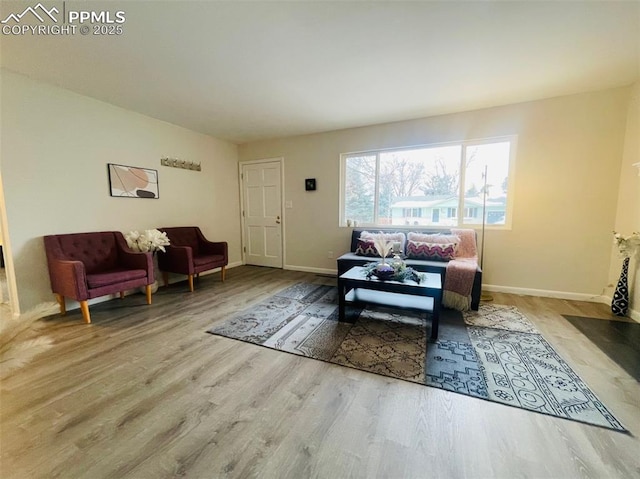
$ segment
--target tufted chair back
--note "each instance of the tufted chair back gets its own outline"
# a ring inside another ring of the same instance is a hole
[[[64,235],[58,235],[60,250],[66,260],[71,260],[80,261],[85,265],[86,273],[90,274],[114,269],[118,261],[118,249],[116,243],[116,232],[96,232],[92,233],[84,233]]]
[[[198,233],[198,229],[195,227],[171,227],[169,228],[160,228],[160,231],[166,232],[170,240],[172,246],[188,246],[192,248],[194,257],[200,254],[199,248],[200,244]]]

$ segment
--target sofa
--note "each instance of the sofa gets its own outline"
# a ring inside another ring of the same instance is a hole
[[[371,228],[367,230],[359,229],[353,229],[351,235],[350,251],[337,258],[337,262],[338,276],[342,275],[351,268],[355,266],[362,266],[368,263],[380,260],[380,257],[368,256],[357,254],[361,234],[364,230],[373,233],[383,233],[387,234],[400,233],[404,233],[405,237],[411,232],[422,234],[437,234],[446,235],[451,234],[451,230],[413,229],[402,230],[390,228]],[[405,243],[401,245],[401,255],[407,265],[420,272],[425,272],[440,273],[444,284],[447,266],[448,261],[440,261],[409,258],[405,256]],[[482,283],[482,271],[478,265],[475,275],[471,296],[471,308],[477,311],[479,308]]]
[[[79,301],[84,321],[87,323],[91,322],[88,304],[89,299],[116,293],[124,298],[124,291],[145,286],[147,304],[151,304],[151,284],[155,282],[152,254],[148,253],[134,252],[128,246],[121,232],[114,231],[65,234],[43,236],[52,290],[60,306],[61,315],[66,313],[65,298],[71,298]]]

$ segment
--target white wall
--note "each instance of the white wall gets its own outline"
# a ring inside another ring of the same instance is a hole
[[[485,284],[516,292],[532,292],[584,299],[602,295],[609,280],[612,235],[615,220],[630,88],[627,87],[461,113],[345,130],[244,144],[239,147],[240,161],[283,156],[285,160],[285,197],[293,203],[293,208],[285,210],[286,265],[291,269],[303,268],[330,271],[336,269],[335,260],[327,258],[327,251],[333,251],[336,256],[349,250],[350,229],[338,227],[339,203],[339,159],[340,153],[516,134],[518,139],[515,179],[509,188],[515,199],[512,229],[488,231],[485,247]],[[317,177],[317,192],[304,192],[304,178]]]
[[[233,144],[166,123],[3,70],[0,74],[1,88],[1,129],[0,162],[6,210],[7,227],[21,311],[44,301],[54,300],[50,288],[42,237],[48,234],[110,230],[126,231],[166,226],[199,225],[208,239],[229,241],[229,263],[241,263],[237,147]],[[160,199],[110,198],[106,163],[117,163],[155,169],[159,172]],[[160,159],[165,155],[202,163],[202,172],[160,166]]]
[[[640,162],[640,81],[634,85],[628,110],[623,161],[619,181],[620,186],[618,195],[617,212],[615,224],[615,230],[625,236],[635,231],[640,232],[640,181],[639,170],[633,164]],[[631,260],[629,270],[630,306],[630,316],[640,321],[640,262],[637,257]],[[613,247],[610,274],[610,281],[607,291],[608,297],[612,297],[614,288],[620,275],[622,260],[618,255],[617,249]]]
[[[519,135],[515,180],[510,188],[515,197],[512,230],[488,232],[485,253],[485,284],[508,290],[586,297],[601,295],[620,271],[611,256],[611,230],[638,230],[638,179],[630,165],[638,160],[638,85],[631,104],[629,87],[415,120],[252,143],[240,147],[18,75],[1,71],[1,127],[0,164],[7,215],[6,242],[10,244],[22,310],[52,299],[41,236],[69,232],[142,229],[161,226],[199,224],[209,238],[230,242],[230,263],[241,263],[237,160],[285,157],[285,199],[293,202],[293,209],[285,209],[286,268],[335,271],[335,259],[326,258],[329,250],[336,256],[348,250],[350,230],[338,227],[339,155],[345,152],[512,134]],[[110,198],[106,168],[108,161],[159,170],[160,200]],[[202,163],[202,173],[159,166],[158,160],[165,154]],[[317,177],[318,189],[313,193],[304,191],[304,178]],[[634,306],[638,304],[638,275],[635,276]]]

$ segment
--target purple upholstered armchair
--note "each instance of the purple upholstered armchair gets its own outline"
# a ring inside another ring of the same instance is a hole
[[[170,241],[170,245],[166,247],[166,252],[159,252],[158,259],[159,268],[163,273],[164,286],[168,284],[168,272],[187,275],[191,292],[194,291],[193,277],[201,272],[220,267],[222,282],[225,278],[225,267],[228,263],[228,247],[227,242],[211,242],[206,239],[199,228],[194,226],[187,227],[171,227],[159,228],[159,230],[166,233]]]
[[[85,323],[91,322],[87,299],[94,298],[118,292],[123,299],[125,290],[145,286],[147,304],[151,304],[151,284],[155,282],[152,255],[148,253],[133,252],[128,246],[123,236],[119,231],[53,235],[45,236],[44,240],[52,290],[56,295],[62,315],[66,314],[65,297],[79,301]]]

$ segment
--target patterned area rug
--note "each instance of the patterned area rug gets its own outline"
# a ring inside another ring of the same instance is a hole
[[[351,309],[348,314],[358,316],[354,324],[338,322],[337,288],[324,285],[299,283],[238,314],[207,331],[212,334],[232,338],[291,353],[513,406],[537,412],[621,431],[627,431],[517,308],[483,303],[478,312],[442,311],[440,319],[439,339],[434,343],[428,342],[430,321],[417,315],[385,309]]]

